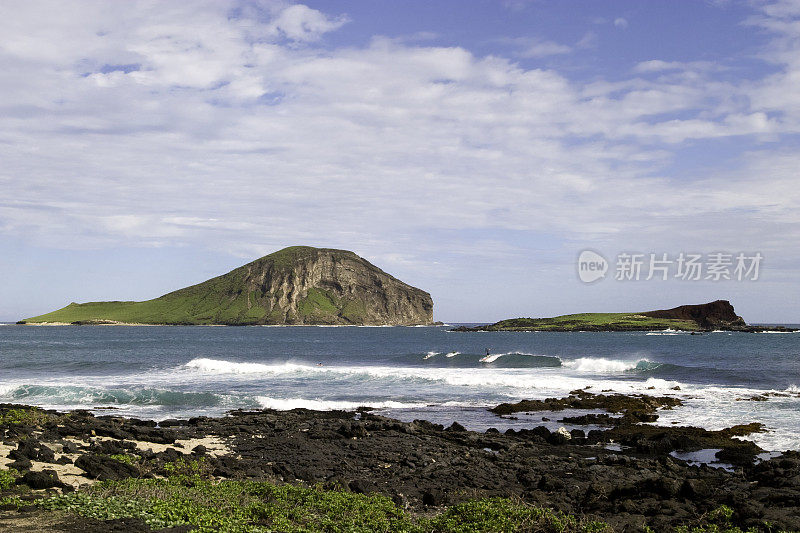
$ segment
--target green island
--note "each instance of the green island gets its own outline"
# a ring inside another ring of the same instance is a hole
[[[700,332],[718,330],[749,332],[772,331],[794,331],[783,326],[771,327],[748,325],[742,317],[738,316],[730,302],[726,300],[718,300],[710,303],[691,305],[684,305],[670,309],[651,311],[619,313],[584,313],[564,315],[548,318],[517,318],[502,320],[495,323],[474,327],[458,327],[452,331],[554,331],[563,332],[586,331],[649,331],[670,330],[692,332]]]
[[[690,320],[653,318],[642,314],[630,313],[580,313],[559,316],[550,318],[518,318],[502,320],[485,328],[490,331],[527,331],[531,330],[550,331],[583,331],[596,329],[629,331],[634,330],[661,330],[670,329],[692,331],[697,331],[701,329],[695,321]]]
[[[350,251],[300,246],[293,246],[275,252],[235,269],[228,273],[147,301],[108,301],[70,304],[63,308],[41,315],[21,320],[19,324],[64,324],[87,325],[140,324],[153,325],[290,325],[316,324],[337,325],[426,325],[432,323],[433,301],[428,293],[402,282]]]

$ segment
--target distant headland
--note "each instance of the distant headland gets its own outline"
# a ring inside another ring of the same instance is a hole
[[[686,305],[664,310],[629,313],[588,313],[564,315],[550,318],[517,318],[504,320],[491,324],[469,328],[462,326],[452,330],[461,332],[478,331],[557,331],[561,332],[582,331],[642,331],[669,330],[699,332],[718,330],[750,332],[775,331],[797,331],[783,326],[771,327],[748,325],[735,311],[731,303],[725,299],[708,303],[695,305]]]
[[[72,303],[61,309],[38,316],[21,320],[21,324],[54,324],[96,325],[109,324],[188,325],[429,325],[433,323],[433,302],[429,293],[402,282],[350,251],[302,246],[294,246],[272,253],[225,274],[147,301],[120,301]]]

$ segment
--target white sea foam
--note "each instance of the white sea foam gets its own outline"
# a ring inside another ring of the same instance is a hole
[[[430,351],[422,358],[425,360],[429,359],[437,355],[440,355],[440,352]]]
[[[661,410],[656,425],[670,426],[676,423],[683,425],[697,426],[712,430],[719,430],[738,424],[745,424],[757,421],[765,424],[767,431],[763,433],[754,433],[741,439],[750,440],[766,450],[781,451],[792,449],[800,449],[800,435],[797,431],[796,413],[800,405],[796,396],[771,397],[765,402],[739,401],[743,399],[768,392],[780,392],[758,389],[731,387],[707,387],[695,386],[676,394],[683,399],[684,405],[672,410]]]
[[[683,384],[677,381],[667,380],[662,379],[658,378],[649,378],[644,382],[644,386],[646,390],[654,389],[663,391],[675,389],[677,387],[681,389],[683,388]]]
[[[270,364],[239,362],[235,362],[205,358],[198,358],[190,361],[184,365],[185,368],[197,370],[207,373],[222,374],[261,374],[270,373],[275,374],[305,370],[309,370],[315,368],[307,365],[301,365],[292,363]]]
[[[522,352],[514,351],[516,352],[508,352],[493,354],[488,354],[480,359],[479,361],[483,363],[491,363],[497,360],[502,357],[512,355],[530,356],[534,356],[535,354],[526,353]],[[541,356],[544,357],[550,357],[548,356]]]
[[[255,398],[263,408],[282,410],[289,410],[299,408],[315,410],[352,410],[359,407],[390,408],[396,409],[426,407],[425,403],[414,403],[391,401],[383,401],[379,400],[375,401],[366,400],[362,401],[344,401],[297,398],[275,398],[267,396],[259,396]]]
[[[641,362],[650,362],[645,359],[634,361],[613,360],[609,359],[601,358],[586,357],[573,360],[562,361],[562,366],[581,373],[619,373],[635,369]]]
[[[452,351],[454,352],[450,352],[445,355],[447,358],[451,358],[461,354],[457,351]]]
[[[4,383],[0,385],[0,397],[6,396],[18,388],[20,384],[14,383]]]

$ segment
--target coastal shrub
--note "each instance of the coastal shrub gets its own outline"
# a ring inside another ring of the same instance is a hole
[[[60,511],[100,520],[138,517],[154,529],[189,525],[201,532],[257,533],[271,531],[336,532],[463,533],[609,533],[613,531],[607,524],[531,505],[517,499],[491,498],[472,500],[454,505],[435,516],[416,516],[399,508],[390,498],[377,494],[364,494],[255,481],[204,479],[204,461],[197,460],[171,463],[172,474],[166,479],[133,479],[100,482],[82,491],[23,502],[18,496],[0,498],[0,505],[33,505],[49,511]],[[735,512],[729,507],[723,506],[705,515],[695,525],[675,528],[675,533],[761,533],[772,530],[767,527],[746,530],[730,525]]]
[[[46,421],[48,416],[45,412],[40,409],[33,407],[26,408],[11,408],[0,414],[0,426],[11,425],[38,425]]]
[[[613,531],[603,522],[587,521],[556,511],[532,506],[519,501],[502,498],[488,498],[466,502],[451,507],[438,516],[424,521],[425,531],[463,533],[510,533],[514,532],[547,533],[600,533]]]
[[[466,533],[494,532],[501,533],[521,532],[540,533],[598,533],[611,531],[604,523],[587,521],[561,513],[502,498],[475,500],[456,505],[432,518],[417,518],[401,510],[387,497],[376,494],[358,494],[287,485],[278,486],[265,482],[243,481],[211,481],[181,473],[166,479],[130,479],[98,483],[85,491],[39,500],[35,504],[44,509],[62,511],[101,520],[129,517],[141,519],[154,529],[192,524],[199,531],[254,532],[265,531],[390,532],[425,533],[447,532]]]
[[[204,458],[186,460],[182,456],[174,461],[164,465],[163,469],[168,478],[174,483],[192,484],[204,480],[208,480],[212,479],[212,468]]]
[[[720,526],[711,524],[713,525],[699,526],[694,527],[682,526],[676,528],[675,533],[762,533],[765,531],[774,531],[777,533],[791,533],[793,532],[778,531],[771,528],[763,529],[751,528],[744,530],[735,526]]]
[[[19,473],[14,469],[8,469],[4,470],[0,470],[0,490],[5,490],[9,488],[14,485],[17,477],[19,477]]]
[[[761,528],[754,527],[744,530],[731,524],[735,512],[732,508],[726,505],[722,505],[710,511],[701,517],[698,524],[693,526],[681,526],[675,529],[675,533],[757,533],[778,531],[765,523]],[[781,530],[779,533],[789,533]]]
[[[18,509],[24,506],[24,502],[19,495],[13,495],[9,496],[0,497],[0,507],[13,507]]]
[[[101,482],[86,491],[39,500],[36,504],[44,509],[64,511],[101,520],[128,517],[141,519],[153,528],[174,527],[180,525],[193,525],[200,531],[252,532],[276,530],[307,531],[418,531],[411,520],[386,497],[375,495],[364,495],[291,486],[277,486],[263,482],[198,480],[182,473],[167,479],[130,479],[114,482]]]
[[[119,462],[127,464],[132,465],[136,464],[140,458],[138,455],[120,454],[110,454],[109,457]]]

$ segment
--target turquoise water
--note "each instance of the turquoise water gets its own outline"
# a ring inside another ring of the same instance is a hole
[[[541,424],[541,418],[506,422],[486,412],[485,407],[518,399],[562,396],[575,389],[675,395],[684,399],[686,406],[662,413],[659,423],[679,422],[716,429],[739,423],[762,421],[771,431],[754,439],[769,450],[800,449],[800,334],[753,334],[720,332],[697,336],[672,332],[600,333],[521,333],[499,332],[453,333],[445,327],[43,327],[7,325],[0,328],[0,401],[33,404],[57,409],[115,407],[119,414],[159,419],[197,415],[217,415],[234,408],[354,408],[365,404],[402,419],[426,418],[441,422],[457,420],[471,429]],[[767,393],[768,401],[756,402],[744,399]]]

